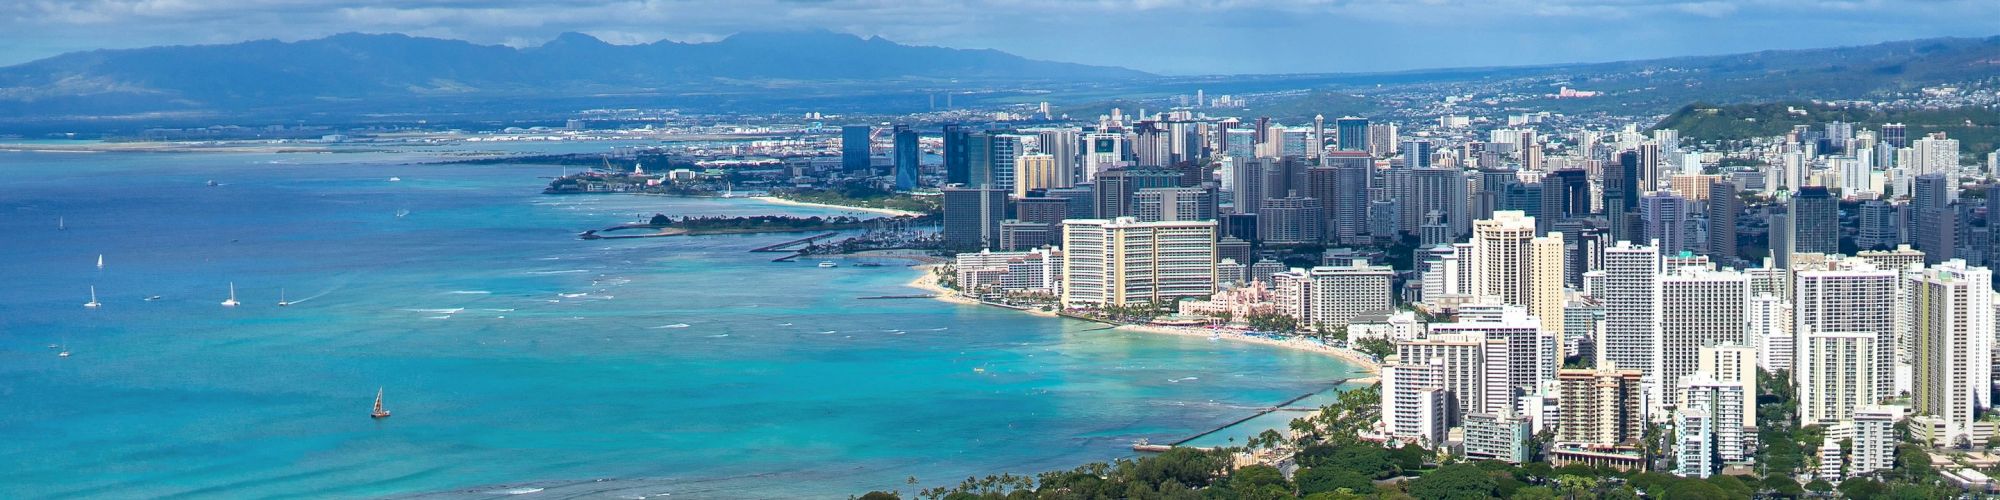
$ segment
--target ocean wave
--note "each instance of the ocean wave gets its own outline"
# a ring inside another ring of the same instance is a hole
[[[684,323],[677,323],[652,327],[650,328],[654,329],[670,329],[687,328],[691,326],[691,325]]]
[[[539,275],[568,274],[591,272],[589,270],[581,269],[574,269],[570,270],[559,270],[537,271],[530,271],[526,274]]]
[[[409,309],[402,309],[403,311],[414,312],[449,314],[455,314],[463,311],[465,308],[434,308],[428,309],[413,308]]]
[[[461,290],[457,291],[448,292],[451,294],[466,295],[482,295],[489,294],[493,293],[489,291],[477,290]]]

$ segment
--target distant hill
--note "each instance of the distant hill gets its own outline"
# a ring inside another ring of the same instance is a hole
[[[0,114],[112,114],[159,111],[226,110],[347,101],[437,97],[580,96],[608,93],[684,92],[753,87],[809,86],[816,82],[900,82],[1098,80],[1149,77],[1147,73],[1120,68],[1032,60],[994,50],[971,50],[904,45],[886,40],[819,31],[739,34],[713,43],[658,42],[640,45],[613,45],[584,34],[568,33],[537,47],[519,49],[397,34],[346,34],[295,42],[264,40],[223,45],[175,46],[71,53],[0,69]]]
[[[1683,141],[1729,141],[1783,135],[1799,124],[1820,128],[1826,123],[1836,121],[1853,123],[1857,129],[1877,129],[1884,123],[1903,123],[1907,128],[1907,135],[1912,139],[1934,132],[1942,132],[1960,141],[1961,152],[1970,161],[1981,161],[1984,154],[1994,151],[2000,141],[2000,110],[1972,108],[1935,110],[1878,111],[1795,102],[1790,103],[1718,105],[1696,104],[1686,106],[1665,118],[1655,128],[1670,128],[1679,131]]]

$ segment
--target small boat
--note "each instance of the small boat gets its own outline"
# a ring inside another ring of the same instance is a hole
[[[59,358],[66,358],[71,356],[71,354],[66,348],[58,353]]]
[[[100,254],[97,260],[96,267],[101,270],[105,267],[103,255]]]
[[[373,410],[371,414],[371,418],[378,419],[387,418],[392,414],[383,408],[383,390],[378,387],[378,394],[374,404]]]
[[[46,346],[50,349],[57,349],[61,347],[59,344],[50,344]]]
[[[285,299],[284,291],[281,287],[281,298],[277,305],[282,307],[291,305],[292,303]]]
[[[399,209],[395,214],[395,218],[403,218],[410,214],[409,210],[405,209]]]
[[[221,305],[225,307],[234,307],[240,304],[236,298],[236,295],[232,281],[229,286],[230,291],[229,298],[221,302]]]
[[[220,184],[216,181],[212,180],[208,180],[206,183],[207,186],[212,187],[220,186]]]
[[[818,263],[818,267],[823,268],[831,268],[836,267],[839,265],[832,261],[822,261]]]
[[[150,295],[144,298],[145,301],[157,301],[163,297],[159,295]]]
[[[62,230],[66,230],[66,225],[63,217],[59,217],[58,221],[58,225],[57,229],[60,231]]]
[[[395,177],[393,176],[388,179],[389,182],[400,182],[402,179],[399,177]]]
[[[101,306],[101,304],[98,300],[95,294],[94,285],[90,289],[90,293],[91,297],[89,302],[85,303],[83,307],[90,308],[97,308]]]

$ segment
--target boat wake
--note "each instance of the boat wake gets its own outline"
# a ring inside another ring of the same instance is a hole
[[[485,295],[493,293],[489,291],[477,290],[461,290],[459,291],[455,291],[449,292],[450,294],[465,295]]]
[[[684,323],[677,323],[652,327],[650,328],[654,329],[672,329],[687,328],[691,326],[691,325]]]
[[[537,275],[569,274],[580,273],[586,273],[591,271],[583,269],[573,269],[571,270],[560,270],[538,271],[530,271],[526,274]]]

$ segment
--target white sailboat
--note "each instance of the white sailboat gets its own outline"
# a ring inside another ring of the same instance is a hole
[[[374,404],[373,410],[371,413],[371,417],[375,419],[380,419],[389,417],[392,414],[383,407],[383,390],[378,387],[378,394]]]
[[[226,300],[221,302],[220,304],[225,307],[234,307],[240,304],[237,299],[233,283],[232,281],[229,285],[229,298]]]
[[[65,221],[63,217],[59,217],[58,221],[58,225],[57,229],[60,231],[62,230],[66,230],[66,226]]]
[[[277,305],[282,307],[291,305],[291,302],[285,299],[284,289],[281,287],[281,298]]]
[[[97,260],[96,267],[101,270],[105,267],[103,255],[100,254]]]
[[[99,308],[101,305],[96,296],[94,286],[90,287],[90,301],[84,304],[84,307],[89,308]]]
[[[726,182],[726,188],[725,193],[720,197],[724,198],[733,198],[736,196],[733,192],[733,182]]]

